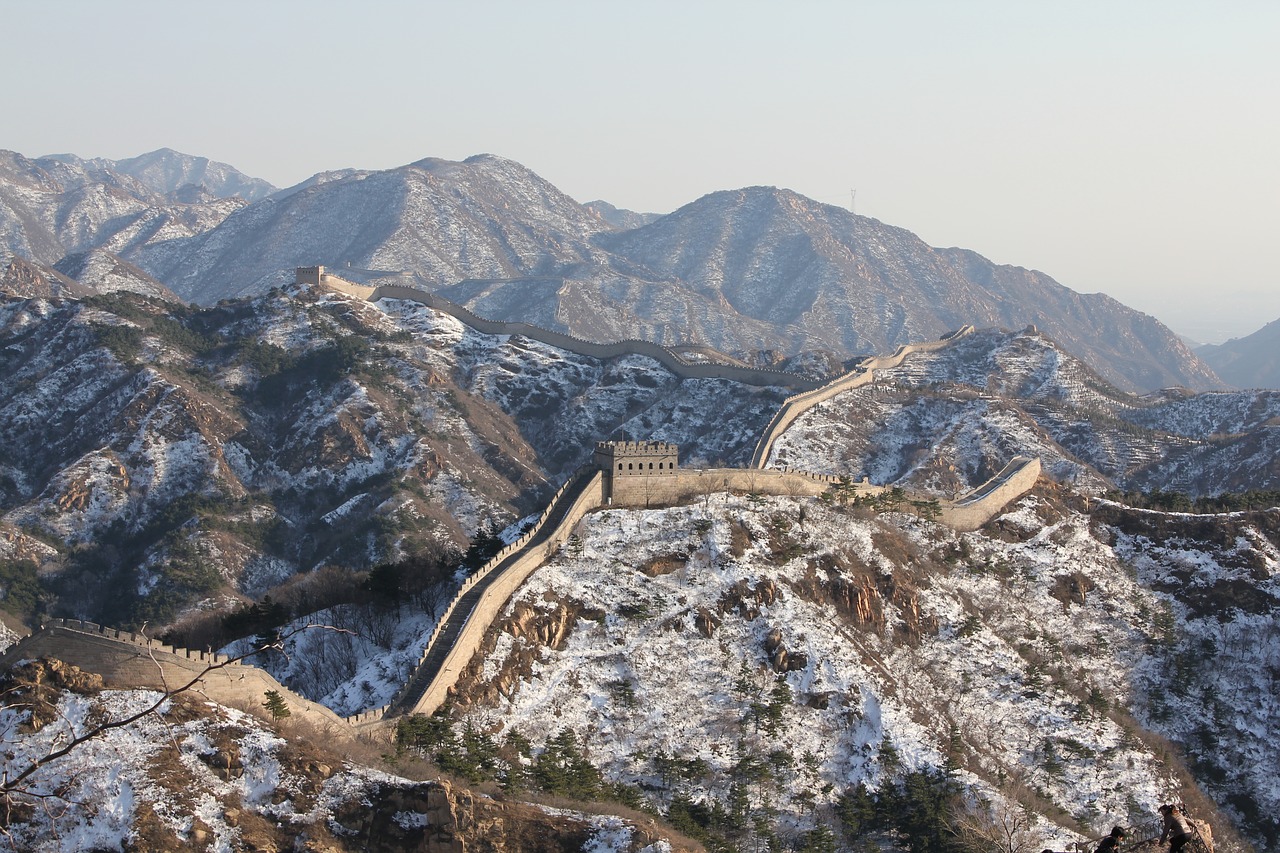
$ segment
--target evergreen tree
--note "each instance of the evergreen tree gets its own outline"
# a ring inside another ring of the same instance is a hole
[[[396,605],[398,609],[403,583],[402,571],[399,564],[386,562],[375,565],[370,571],[362,586],[376,602],[386,605]]]
[[[543,752],[538,756],[533,769],[533,776],[539,787],[548,792],[585,800],[595,799],[601,792],[603,781],[600,771],[592,765],[581,748],[573,731],[566,728],[557,733],[547,744]]]
[[[262,704],[272,715],[273,719],[278,720],[291,716],[291,711],[287,705],[283,696],[278,691],[270,690],[265,693],[266,701]]]
[[[863,782],[859,782],[858,785],[843,792],[835,803],[835,812],[844,833],[846,839],[852,839],[869,831],[880,828],[879,818],[876,801]]]
[[[805,835],[805,843],[801,849],[802,853],[836,853],[837,848],[835,838],[831,830],[824,824],[820,824]]]

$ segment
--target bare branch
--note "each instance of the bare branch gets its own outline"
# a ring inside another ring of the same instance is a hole
[[[160,691],[160,697],[142,709],[125,717],[96,724],[80,734],[73,734],[62,746],[34,759],[13,777],[7,768],[0,778],[0,798],[7,813],[11,811],[13,796],[39,797],[24,786],[38,770],[67,756],[86,743],[114,730],[126,727],[157,712],[174,697],[192,690],[209,674],[239,663],[252,656],[272,648],[280,650],[284,642],[305,630],[324,629],[351,634],[349,630],[326,625],[311,624],[300,626],[281,635],[272,643],[261,645],[241,654],[207,664],[201,671],[179,686]],[[148,654],[161,670],[162,682],[167,683],[164,679],[164,670],[152,652]]]

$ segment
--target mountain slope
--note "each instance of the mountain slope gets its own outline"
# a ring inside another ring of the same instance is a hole
[[[161,283],[130,263],[109,252],[95,249],[84,252],[68,255],[54,265],[54,269],[81,285],[99,293],[108,293],[124,290],[175,302],[181,301],[179,297]]]
[[[0,530],[20,553],[38,553],[62,614],[112,623],[169,620],[203,596],[260,592],[316,565],[336,565],[350,572],[421,552],[466,548],[468,541],[537,507],[553,483],[588,459],[597,440],[620,434],[657,435],[682,444],[690,456],[743,462],[784,394],[776,389],[741,390],[728,380],[682,380],[647,358],[633,357],[603,362],[514,337],[484,336],[417,303],[388,301],[377,305],[332,294],[293,290],[198,310],[122,292],[65,303],[23,298],[0,301],[0,367],[9,379],[0,390]]]
[[[659,277],[676,276],[705,296],[719,298],[740,313],[789,331],[792,349],[829,349],[850,353],[888,352],[901,343],[934,339],[964,324],[1017,328],[1035,323],[1117,385],[1148,389],[1176,383],[1195,388],[1217,387],[1220,383],[1171,332],[1155,320],[1102,295],[1080,295],[1033,271],[997,265],[970,251],[929,247],[909,232],[776,188],[760,187],[708,195],[645,227],[619,234],[601,235],[599,242]]]
[[[152,241],[164,242],[190,237],[214,226],[246,203],[239,198],[200,200],[188,203],[166,198],[135,177],[104,165],[76,159],[30,159],[10,151],[0,151],[0,258],[17,257],[51,266],[70,254],[101,248],[124,257]]]
[[[242,711],[216,705],[193,693],[166,701],[157,712],[106,732],[37,770],[6,803],[5,849],[45,853],[97,850],[237,850],[396,851],[536,849],[550,853],[590,850],[600,853],[663,853],[693,851],[648,822],[645,827],[615,816],[572,812],[467,790],[445,781],[415,781],[403,776],[419,769],[395,767],[342,737],[310,735],[285,719],[273,725]],[[7,746],[3,761],[7,779],[91,726],[140,712],[161,697],[155,691],[102,689],[102,679],[56,661],[26,662],[6,679],[0,714]]]
[[[1280,447],[1280,392],[1167,393],[1139,397],[1115,389],[1047,336],[1030,330],[1014,333],[988,329],[976,332],[943,349],[910,355],[899,367],[878,372],[875,384],[846,392],[803,415],[775,444],[770,464],[839,473],[883,483],[900,482],[951,495],[993,475],[1011,456],[1021,453],[1041,456],[1046,474],[1084,490],[1099,492],[1111,488],[1176,490],[1195,496],[1244,491],[1280,489],[1280,468],[1274,454]]]
[[[722,496],[667,510],[605,510],[587,517],[578,551],[567,549],[529,579],[513,598],[465,675],[448,713],[458,726],[485,724],[548,746],[564,730],[574,731],[609,778],[638,786],[674,819],[683,812],[710,837],[749,846],[766,825],[798,846],[817,823],[855,839],[901,849],[893,818],[873,817],[871,803],[881,796],[905,810],[911,798],[893,792],[946,779],[993,804],[991,822],[1008,807],[1026,818],[1007,825],[1024,849],[1055,848],[1102,835],[1112,824],[1149,825],[1157,804],[1184,796],[1224,841],[1231,828],[1208,805],[1159,734],[1187,745],[1198,779],[1267,850],[1277,838],[1277,794],[1270,780],[1280,706],[1265,684],[1280,657],[1273,621],[1280,608],[1280,533],[1274,513],[1190,520],[1111,508],[1091,519],[1046,489],[1024,500],[986,531],[961,535],[907,516],[874,514],[808,500]],[[1213,656],[1196,652],[1212,641]]]
[[[228,218],[221,227],[194,240],[149,247],[130,258],[185,297],[205,304],[230,296],[260,292],[281,281],[280,273],[319,262],[335,266],[411,271],[433,282],[473,278],[508,278],[535,275],[584,261],[592,252],[585,239],[608,225],[516,162],[480,154],[461,163],[430,159],[388,171],[345,175],[257,203]]]
[[[1226,381],[1240,388],[1267,388],[1280,389],[1280,320],[1276,320],[1250,335],[1218,345],[1204,345],[1195,350],[1196,354],[1213,368]]]
[[[248,176],[227,164],[163,148],[121,161],[102,158],[83,160],[71,154],[51,155],[41,159],[58,161],[108,173],[116,173],[131,176],[156,194],[167,196],[186,187],[201,187],[216,198],[238,197],[250,202],[259,200],[275,192],[276,188],[264,180]]]
[[[964,324],[1018,328],[1035,323],[1122,388],[1148,390],[1177,384],[1200,390],[1222,384],[1165,326],[1104,296],[1076,294],[1041,273],[994,264],[970,251],[931,248],[910,233],[779,189],[760,187],[713,193],[661,218],[619,218],[607,208],[579,204],[518,163],[484,154],[459,162],[430,159],[381,172],[330,172],[246,206],[239,198],[217,199],[173,184],[215,173],[186,155],[159,152],[129,161],[84,161],[70,157],[32,161],[13,154],[0,167],[0,232],[10,253],[50,265],[73,253],[101,247],[136,265],[186,299],[208,305],[227,297],[261,293],[287,282],[293,267],[314,265],[401,273],[493,319],[524,320],[598,341],[640,337],[668,344],[707,344],[730,353],[829,351],[843,359],[941,335]],[[620,223],[646,223],[625,231],[605,220],[606,213]],[[210,179],[224,193],[233,184]]]

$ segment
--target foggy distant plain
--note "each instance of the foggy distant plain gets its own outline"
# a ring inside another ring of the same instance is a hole
[[[577,199],[665,213],[711,191],[763,184],[787,187],[823,202],[857,211],[914,232],[933,246],[964,246],[1000,263],[1040,269],[1078,292],[1104,292],[1202,343],[1243,336],[1280,317],[1280,275],[1269,255],[1280,229],[1280,50],[1280,4],[1151,2],[1047,4],[997,2],[403,3],[111,3],[21,0],[4,4],[8,42],[0,57],[6,130],[0,145],[29,156],[62,153],[121,159],[163,147],[215,159],[284,187],[324,170],[389,168],[430,156],[458,159],[486,151],[519,161]]]

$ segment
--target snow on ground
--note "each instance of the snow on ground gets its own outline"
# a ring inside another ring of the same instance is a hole
[[[434,616],[406,606],[398,609],[374,605],[341,605],[310,614],[303,620],[295,620],[278,629],[285,639],[283,651],[271,651],[251,657],[248,662],[263,668],[294,691],[329,707],[344,717],[386,705],[412,673],[436,623]],[[237,641],[221,650],[223,654],[238,655],[253,650],[255,637]]]
[[[575,601],[584,609],[562,649],[541,648],[531,675],[512,696],[464,712],[480,725],[518,731],[540,745],[563,728],[572,729],[607,776],[657,790],[663,784],[650,759],[661,753],[704,760],[712,771],[706,792],[723,799],[732,767],[745,755],[785,750],[793,762],[774,803],[797,828],[808,824],[807,797],[818,791],[819,807],[858,781],[875,788],[896,772],[954,764],[978,792],[996,799],[1016,786],[1071,815],[1045,831],[1044,845],[1060,846],[1084,833],[1097,836],[1116,823],[1148,822],[1156,805],[1178,794],[1178,782],[1123,711],[1146,703],[1153,644],[1160,642],[1167,603],[1129,568],[1129,559],[1092,533],[1086,517],[1049,510],[1038,497],[1025,498],[1006,518],[1006,528],[1024,530],[1020,541],[1005,541],[979,533],[960,534],[907,516],[866,517],[800,499],[772,498],[757,502],[718,494],[690,506],[657,510],[609,510],[587,516],[581,555],[562,553],[530,578],[506,608],[545,610],[557,601]],[[771,631],[799,666],[784,675],[794,697],[776,737],[757,727],[748,711],[774,684],[768,649]],[[490,678],[531,639],[505,634],[483,666]],[[884,612],[883,625],[835,602],[851,589],[870,613]],[[1250,755],[1257,767],[1275,766],[1276,747],[1254,744]],[[1263,717],[1248,723],[1274,739],[1277,721]],[[667,574],[640,571],[663,559]],[[1266,784],[1259,784],[1271,806],[1280,803]],[[753,542],[742,550],[743,529]]]
[[[165,703],[158,712],[84,742],[69,755],[43,765],[23,784],[14,818],[0,837],[0,849],[38,853],[78,853],[89,850],[188,849],[222,853],[246,849],[276,849],[273,838],[293,838],[301,850],[316,835],[355,836],[368,829],[370,814],[390,801],[419,808],[388,815],[406,833],[421,832],[427,824],[422,784],[358,765],[330,766],[324,753],[302,752],[251,716],[190,697]],[[0,734],[7,746],[0,767],[12,776],[65,743],[68,737],[109,718],[118,719],[151,706],[161,695],[150,691],[104,691],[94,697],[65,692],[58,698],[53,719],[34,733],[18,729],[28,714],[23,706],[0,708]],[[625,850],[630,829],[597,818],[596,850]],[[395,788],[406,792],[397,801]]]

